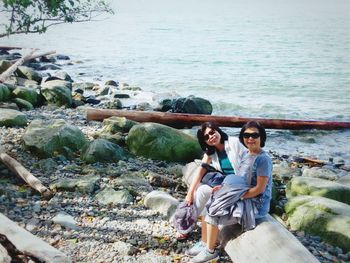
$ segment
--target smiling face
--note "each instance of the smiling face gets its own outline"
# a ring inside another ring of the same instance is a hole
[[[244,144],[245,144],[249,151],[249,152],[254,153],[259,153],[261,150],[261,144],[259,130],[256,128],[248,128],[244,131],[243,136]]]
[[[210,146],[214,146],[214,147],[220,144],[221,136],[219,132],[209,127],[205,129],[204,134],[204,139],[206,143]]]

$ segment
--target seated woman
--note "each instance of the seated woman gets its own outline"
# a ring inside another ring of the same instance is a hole
[[[185,201],[189,204],[193,204],[197,211],[198,215],[201,215],[202,219],[205,214],[204,208],[212,193],[212,188],[206,184],[202,184],[201,180],[208,170],[208,165],[210,165],[225,175],[234,174],[241,162],[241,159],[246,149],[240,142],[238,138],[229,136],[224,132],[213,122],[204,122],[201,126],[197,133],[198,142],[204,152],[204,156],[202,160],[202,164],[198,169],[189,188]],[[202,242],[206,244],[206,224],[202,224]],[[188,236],[177,233],[177,239],[183,239]]]
[[[206,239],[193,247],[187,251],[187,255],[194,256],[191,261],[194,263],[207,262],[219,258],[218,252],[215,249],[217,243],[219,232],[218,226],[223,226],[235,222],[239,222],[246,225],[248,222],[242,222],[243,217],[240,214],[240,220],[237,220],[237,214],[227,213],[227,211],[232,211],[232,208],[237,206],[239,202],[251,201],[253,208],[256,212],[255,219],[265,217],[269,210],[272,188],[272,162],[270,156],[261,148],[265,146],[266,136],[265,129],[259,123],[252,121],[244,125],[240,131],[239,140],[248,148],[241,160],[241,164],[237,170],[239,175],[245,176],[245,180],[250,186],[239,195],[239,200],[230,206],[225,207],[226,211],[224,220],[218,216],[213,215],[211,209],[216,196],[220,196],[219,192],[223,190],[227,192],[229,185],[237,185],[237,176],[230,175],[225,178],[222,186],[215,187],[213,195],[214,199],[209,202],[207,207],[209,212],[205,219],[206,223]],[[254,224],[246,229],[255,228],[255,221]],[[231,191],[236,190],[232,186]],[[237,199],[237,196],[232,196]]]

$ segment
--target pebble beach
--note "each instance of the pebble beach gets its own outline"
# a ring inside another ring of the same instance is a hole
[[[124,174],[143,173],[154,173],[164,175],[176,181],[176,186],[168,188],[157,185],[152,185],[153,189],[167,192],[178,200],[182,200],[186,193],[186,187],[182,181],[181,170],[184,164],[153,160],[140,157],[135,157],[116,163],[102,163],[86,164],[78,158],[68,159],[61,155],[52,158],[49,166],[22,147],[22,137],[25,132],[25,128],[10,127],[0,127],[0,135],[1,149],[18,161],[45,185],[49,186],[63,178],[72,179],[87,175],[98,176],[97,188],[90,193],[82,193],[78,191],[56,191],[51,199],[46,200],[0,163],[0,212],[33,234],[72,258],[74,262],[186,262],[190,259],[184,255],[184,251],[200,238],[199,226],[187,241],[177,241],[174,237],[175,231],[168,219],[158,212],[145,207],[143,200],[145,195],[141,192],[136,192],[134,201],[127,204],[111,205],[103,205],[94,198],[95,192],[109,185],[115,179]],[[88,140],[93,140],[96,133],[102,129],[102,123],[93,121],[88,122],[85,115],[87,107],[103,107],[87,103],[75,108],[57,107],[46,105],[25,112],[29,122],[35,119],[47,120],[62,119],[80,129]],[[325,243],[320,237],[311,235],[298,231],[292,232],[311,253],[322,263],[341,262],[350,262],[350,252],[347,253],[340,248]],[[282,161],[291,162],[294,156],[279,156],[271,152],[275,164]],[[232,262],[224,252],[220,262]],[[63,216],[63,223],[54,219],[58,216]],[[137,96],[142,98],[142,90]],[[123,189],[122,185],[118,188]]]

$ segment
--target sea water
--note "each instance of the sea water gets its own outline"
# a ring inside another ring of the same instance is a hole
[[[76,81],[104,81],[110,79],[140,87],[144,90],[158,93],[171,92],[182,96],[195,95],[210,100],[215,108],[213,114],[248,117],[336,121],[350,121],[350,1],[346,0],[262,0],[124,0],[111,2],[116,14],[112,16],[100,17],[101,21],[61,25],[50,28],[47,33],[40,35],[21,35],[0,39],[2,45],[36,47],[46,51],[55,50],[83,63],[64,68]],[[282,154],[309,156],[327,160],[332,157],[350,163],[350,131],[291,131],[269,130],[266,148]],[[226,129],[231,134],[237,134],[240,129]]]

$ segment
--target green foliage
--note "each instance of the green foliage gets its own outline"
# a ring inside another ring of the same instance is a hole
[[[1,16],[5,17],[7,22],[0,24],[1,27],[0,38],[14,34],[29,33],[42,33],[46,32],[47,28],[56,24],[67,23],[90,21],[103,14],[113,14],[114,12],[104,0],[45,0],[0,0],[0,12]]]

